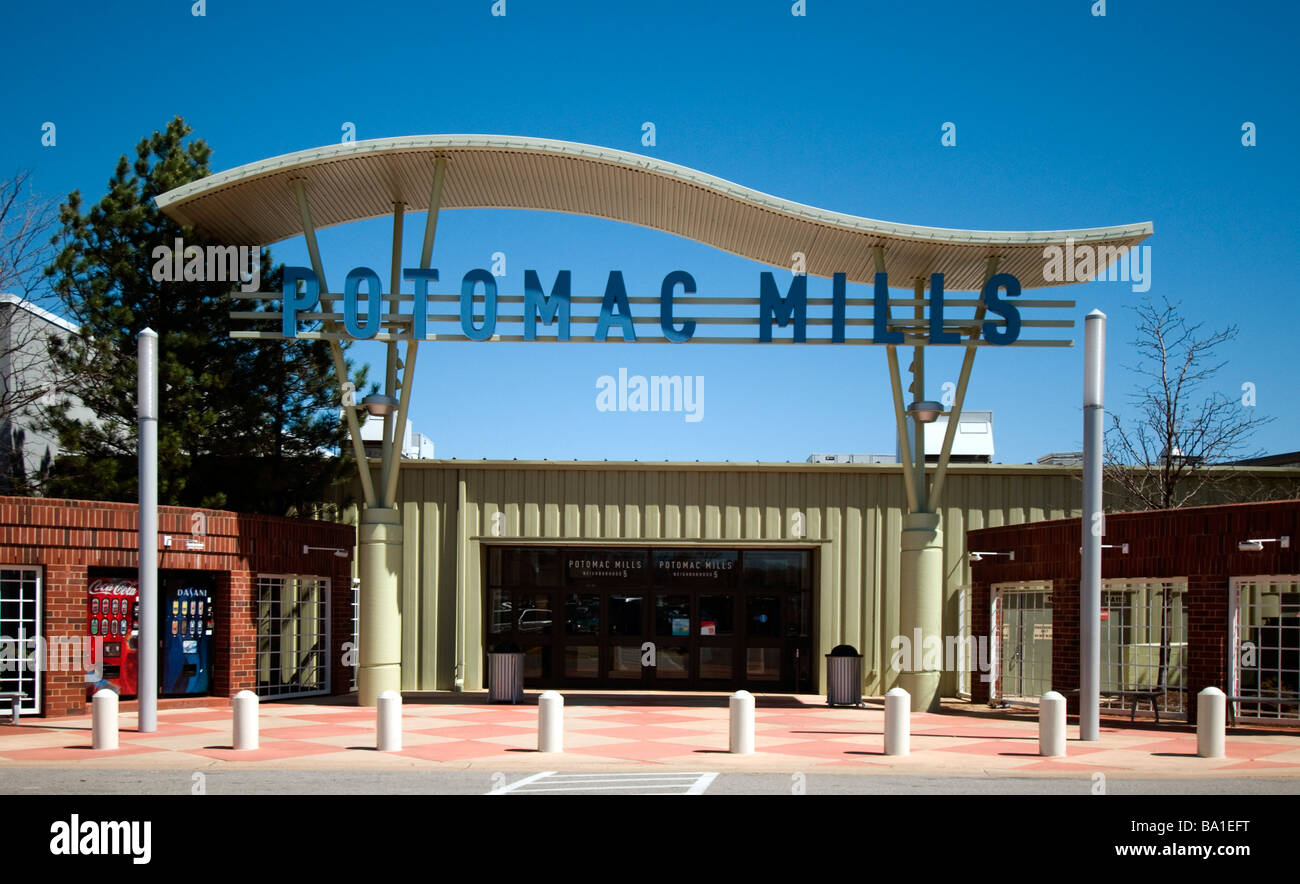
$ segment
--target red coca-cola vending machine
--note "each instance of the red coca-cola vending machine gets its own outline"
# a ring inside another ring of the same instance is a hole
[[[92,639],[102,639],[102,679],[99,684],[89,686],[90,693],[102,687],[111,687],[123,697],[133,697],[137,694],[139,610],[138,582],[136,578],[116,577],[93,577],[89,582],[89,633]]]

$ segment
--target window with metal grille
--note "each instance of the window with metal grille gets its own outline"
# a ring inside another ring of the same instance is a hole
[[[257,694],[268,697],[297,696],[327,693],[329,689],[329,579],[320,577],[292,575],[259,575],[257,582]]]
[[[35,638],[41,634],[42,589],[41,570],[35,567],[6,566],[0,569],[0,654],[0,692],[20,692],[26,695],[19,707],[22,712],[36,714],[41,710],[40,683],[44,662],[36,651]]]
[[[970,602],[971,596],[971,586],[963,585],[958,588],[958,640],[956,644],[958,658],[956,662],[957,669],[958,693],[959,697],[970,697],[970,688],[971,668],[974,661],[972,651],[972,626]]]
[[[1236,704],[1236,716],[1250,719],[1300,719],[1300,576],[1267,576],[1233,579],[1230,591],[1230,624],[1233,652],[1230,670],[1230,695],[1240,697]]]
[[[1119,709],[1131,706],[1134,692],[1153,692],[1161,714],[1173,717],[1185,717],[1187,712],[1186,677],[1188,646],[1187,619],[1187,588],[1185,580],[1111,580],[1102,581],[1100,637],[1101,653],[1101,707]]]
[[[358,688],[357,681],[359,669],[359,609],[360,579],[353,577],[352,582],[352,639],[353,659],[357,661],[352,667],[350,690],[355,692]]]
[[[1052,631],[1051,582],[1044,581],[996,584],[992,587],[994,596],[995,645],[997,649],[997,696],[1005,701],[1036,704],[1044,693],[1051,689]]]

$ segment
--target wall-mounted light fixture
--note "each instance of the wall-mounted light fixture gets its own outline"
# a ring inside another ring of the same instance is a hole
[[[1010,561],[1014,561],[1015,557],[1014,551],[999,552],[991,551],[969,551],[968,556],[969,562],[973,563],[982,561],[984,557],[995,556],[1007,556]]]
[[[1281,548],[1286,549],[1290,547],[1290,537],[1285,535],[1278,538],[1255,538],[1244,541],[1238,543],[1238,550],[1243,551],[1259,552],[1263,550],[1263,544],[1267,543],[1278,542]]]
[[[302,553],[305,555],[312,551],[326,551],[330,552],[335,556],[341,558],[346,558],[349,554],[349,550],[344,548],[324,547],[314,547],[303,544]]]
[[[1127,555],[1129,552],[1129,545],[1127,542],[1120,544],[1101,544],[1099,549],[1120,549],[1123,554]],[[1083,547],[1079,547],[1080,554],[1083,554]]]

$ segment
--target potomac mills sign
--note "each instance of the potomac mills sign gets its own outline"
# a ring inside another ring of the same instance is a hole
[[[495,135],[430,135],[348,142],[259,161],[202,179],[157,197],[159,207],[178,222],[228,245],[259,247],[302,235],[311,267],[287,267],[282,291],[234,291],[233,336],[246,339],[319,338],[329,341],[337,375],[345,380],[341,339],[387,342],[385,394],[362,401],[371,413],[384,415],[383,457],[377,471],[364,455],[356,408],[345,408],[365,503],[359,523],[360,625],[359,699],[372,706],[381,691],[401,689],[401,513],[395,504],[401,447],[393,443],[405,425],[418,347],[429,342],[486,341],[877,345],[886,349],[907,501],[897,593],[904,635],[942,636],[943,580],[938,504],[975,354],[980,347],[1071,347],[1072,336],[1051,338],[1052,330],[1072,329],[1073,300],[1026,298],[1023,293],[1098,277],[1152,234],[1152,224],[1045,231],[982,231],[907,225],[838,213],[782,199],[688,168],[627,152],[555,140]],[[485,269],[433,267],[433,246],[441,209],[532,209],[599,217],[682,236],[771,267],[729,292],[703,291],[689,272],[672,269],[649,291],[628,287],[620,271],[586,280],[558,267],[525,272],[523,292],[500,292],[497,277]],[[319,228],[379,217],[392,218],[393,246],[386,277],[366,266],[328,277],[316,239]],[[934,420],[945,407],[925,397],[924,349],[937,345],[963,348],[963,360],[939,461],[929,469],[919,424]],[[940,674],[922,659],[897,675],[916,709],[935,708]],[[402,255],[403,227],[407,211],[425,212],[419,257]],[[910,399],[904,395],[897,348],[912,347]],[[458,612],[459,636],[479,627],[470,621],[479,609],[467,602]]]

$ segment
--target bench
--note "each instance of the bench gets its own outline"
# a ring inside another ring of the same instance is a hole
[[[1154,715],[1155,724],[1159,724],[1159,705],[1157,701],[1165,692],[1159,689],[1142,689],[1138,690],[1099,690],[1099,696],[1111,699],[1119,699],[1131,702],[1130,721],[1134,722],[1139,703],[1143,701],[1149,701]]]
[[[1226,696],[1228,705],[1227,712],[1229,724],[1236,724],[1236,703],[1268,704],[1280,706],[1289,705],[1300,705],[1300,697],[1271,697],[1249,696]]]
[[[20,707],[21,701],[27,698],[27,694],[20,692],[0,692],[0,700],[9,699],[11,706],[11,723],[15,725],[19,724],[20,718]]]
[[[1145,701],[1149,701],[1155,718],[1155,723],[1159,724],[1159,706],[1158,699],[1171,690],[1183,690],[1179,688],[1161,688],[1157,687],[1132,690],[1111,689],[1098,691],[1099,696],[1103,698],[1131,701],[1130,714],[1130,722],[1135,721],[1136,713],[1139,703]],[[1076,695],[1080,693],[1077,688],[1063,693]]]

